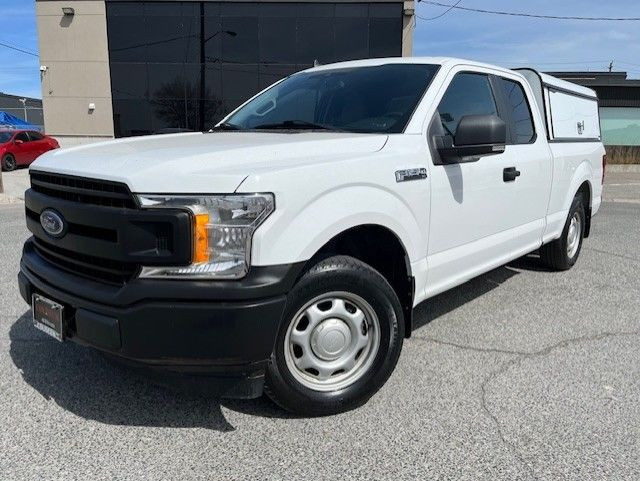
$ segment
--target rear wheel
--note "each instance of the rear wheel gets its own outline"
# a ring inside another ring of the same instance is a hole
[[[11,154],[6,154],[2,159],[2,169],[6,171],[11,171],[15,170],[16,166],[17,166],[16,161],[13,155]]]
[[[586,224],[586,216],[582,196],[581,194],[577,194],[572,203],[561,237],[541,247],[540,252],[542,261],[548,266],[556,270],[566,270],[572,267],[576,262],[581,250]]]
[[[310,415],[328,415],[352,409],[363,404],[382,387],[394,369],[401,350],[404,333],[404,324],[402,310],[396,294],[384,277],[369,266],[351,257],[335,256],[321,261],[306,272],[289,294],[284,318],[267,371],[265,391],[280,406],[297,414]]]

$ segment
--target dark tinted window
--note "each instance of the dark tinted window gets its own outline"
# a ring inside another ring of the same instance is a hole
[[[116,137],[152,133],[156,127],[206,129],[258,91],[291,74],[311,67],[316,60],[323,64],[344,60],[402,55],[403,3],[367,2],[358,3],[328,2],[304,2],[152,1],[125,1],[119,0],[106,3],[112,90]]]
[[[438,111],[443,125],[451,135],[455,135],[461,118],[466,115],[497,115],[497,109],[488,76],[483,74],[459,73],[454,78],[445,93],[438,107]]]
[[[508,121],[511,133],[511,143],[518,144],[525,144],[531,142],[534,136],[534,128],[530,108],[523,89],[521,85],[517,82],[501,78],[499,80],[502,86],[507,106],[509,110],[507,113],[509,117]]]
[[[8,142],[11,138],[12,137],[12,133],[10,132],[0,132],[0,143],[4,143]]]
[[[371,18],[369,24],[369,57],[378,57],[401,56],[401,43],[394,40],[402,37],[402,23],[394,18]]]
[[[19,140],[25,142],[29,142],[30,140],[26,132],[20,132],[17,134],[16,135],[14,140]]]
[[[31,140],[34,141],[42,140],[44,137],[41,133],[33,131],[31,131],[28,133]]]
[[[286,17],[268,17],[259,19],[259,42],[260,62],[265,63],[296,63],[296,47],[294,39],[296,38],[296,21]]]
[[[297,20],[296,43],[297,52],[296,59],[299,64],[313,64],[316,59],[322,63],[335,59],[333,44],[334,38],[334,25],[335,19],[329,18],[301,18]]]
[[[377,132],[394,133],[402,132],[438,68],[434,65],[418,64],[388,64],[383,66],[324,70],[293,75],[254,99],[228,119],[228,123],[244,129],[271,128],[277,124],[294,122],[319,124],[325,127],[348,131],[373,133]],[[296,128],[290,125],[286,128]]]

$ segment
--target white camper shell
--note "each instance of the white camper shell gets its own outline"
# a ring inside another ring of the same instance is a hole
[[[525,77],[533,89],[535,98],[539,108],[544,114],[548,140],[554,142],[599,141],[601,137],[598,110],[598,101],[596,93],[592,90],[528,68],[514,69]]]

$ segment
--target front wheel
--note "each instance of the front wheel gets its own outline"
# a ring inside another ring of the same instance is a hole
[[[289,294],[282,324],[267,371],[265,391],[281,407],[301,415],[328,415],[350,410],[363,404],[382,387],[394,369],[401,350],[404,333],[404,321],[400,303],[393,289],[383,276],[366,264],[348,256],[335,256],[321,261],[307,271]]]
[[[15,170],[15,169],[17,165],[15,158],[10,154],[6,154],[2,159],[2,169],[8,172]]]
[[[548,266],[555,270],[567,270],[573,266],[577,260],[581,250],[586,224],[586,217],[584,204],[581,194],[577,194],[572,203],[561,237],[541,247],[540,252],[542,261]]]

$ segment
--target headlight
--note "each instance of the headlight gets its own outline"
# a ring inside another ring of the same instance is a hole
[[[193,215],[193,247],[192,264],[188,266],[170,267],[143,267],[140,276],[147,278],[180,278],[237,279],[245,276],[250,264],[251,242],[254,231],[274,211],[275,203],[273,194],[249,194],[245,195],[195,196],[138,195],[138,200],[143,208],[168,208],[189,210]]]

